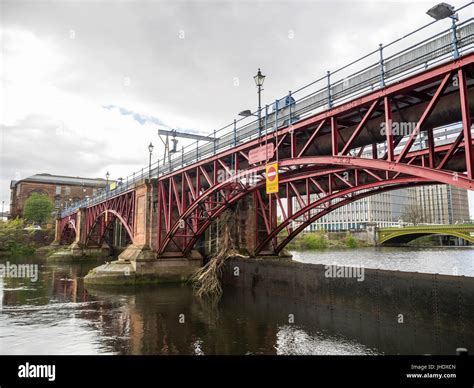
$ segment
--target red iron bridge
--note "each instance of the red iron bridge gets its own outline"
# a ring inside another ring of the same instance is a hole
[[[222,227],[222,213],[232,212],[235,245],[252,256],[278,255],[289,242],[310,224],[335,209],[362,198],[391,190],[434,184],[448,184],[470,190],[474,188],[474,162],[472,136],[472,119],[474,108],[474,21],[473,17],[435,34],[431,32],[435,21],[387,45],[383,45],[359,59],[265,106],[252,117],[242,118],[210,134],[216,141],[199,141],[125,179],[114,189],[75,204],[60,213],[56,225],[56,242],[81,248],[109,246],[118,236],[122,246],[129,246],[120,257],[130,260],[145,258],[159,261],[174,258],[191,258],[198,251],[215,249]],[[278,162],[279,184],[277,193],[266,194],[266,165]]]

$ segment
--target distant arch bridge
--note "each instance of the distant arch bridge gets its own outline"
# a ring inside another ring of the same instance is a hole
[[[394,244],[407,243],[417,238],[429,235],[440,235],[457,237],[474,244],[474,224],[456,224],[452,225],[421,225],[405,227],[392,227],[379,229],[378,234],[378,242],[381,244]]]

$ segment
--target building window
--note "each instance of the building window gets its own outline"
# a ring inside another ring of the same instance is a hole
[[[61,195],[61,186],[56,186],[55,193],[57,195]]]
[[[59,209],[61,205],[61,198],[57,196],[56,195],[54,202],[55,200],[55,208]]]
[[[71,188],[69,186],[65,186],[65,195],[70,195],[71,191]]]

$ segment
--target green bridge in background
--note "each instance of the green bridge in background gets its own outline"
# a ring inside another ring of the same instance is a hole
[[[407,243],[415,239],[423,236],[432,235],[450,236],[460,238],[470,243],[474,244],[474,224],[454,224],[450,225],[423,225],[400,227],[396,227],[382,228],[378,230],[378,240],[379,244],[383,244],[387,243],[394,244]]]

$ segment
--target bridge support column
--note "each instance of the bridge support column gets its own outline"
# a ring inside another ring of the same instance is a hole
[[[133,243],[126,248],[119,256],[119,261],[124,262],[131,262],[135,267],[137,262],[147,261],[156,259],[156,255],[151,249],[151,235],[150,231],[152,227],[153,201],[153,186],[149,180],[144,180],[135,190],[135,207],[133,227]]]
[[[76,236],[74,242],[68,247],[71,251],[73,256],[83,256],[84,252],[83,250],[84,246],[83,242],[85,239],[83,236],[84,232],[85,216],[85,209],[81,208],[77,210],[76,227]]]
[[[366,226],[367,239],[366,242],[370,245],[378,245],[378,231],[377,224],[374,222],[368,222]]]
[[[252,196],[247,196],[240,200],[234,212],[232,219],[230,234],[235,247],[241,254],[245,255],[254,256],[255,252],[257,239],[256,237],[257,233],[256,222],[257,222],[256,215],[256,207]],[[222,233],[223,229],[222,227],[218,229],[218,237]]]
[[[202,265],[202,257],[193,255],[189,258],[185,257],[157,257],[155,242],[156,238],[156,220],[158,207],[156,203],[157,198],[156,189],[156,180],[146,180],[136,185],[135,196],[133,227],[133,242],[119,256],[117,261],[105,264],[93,269],[85,278],[85,283],[89,285],[115,285],[182,282],[187,281],[192,273]]]
[[[53,242],[49,245],[52,247],[57,247],[60,245],[61,241],[61,232],[60,221],[61,220],[57,219],[55,221],[55,234]]]

